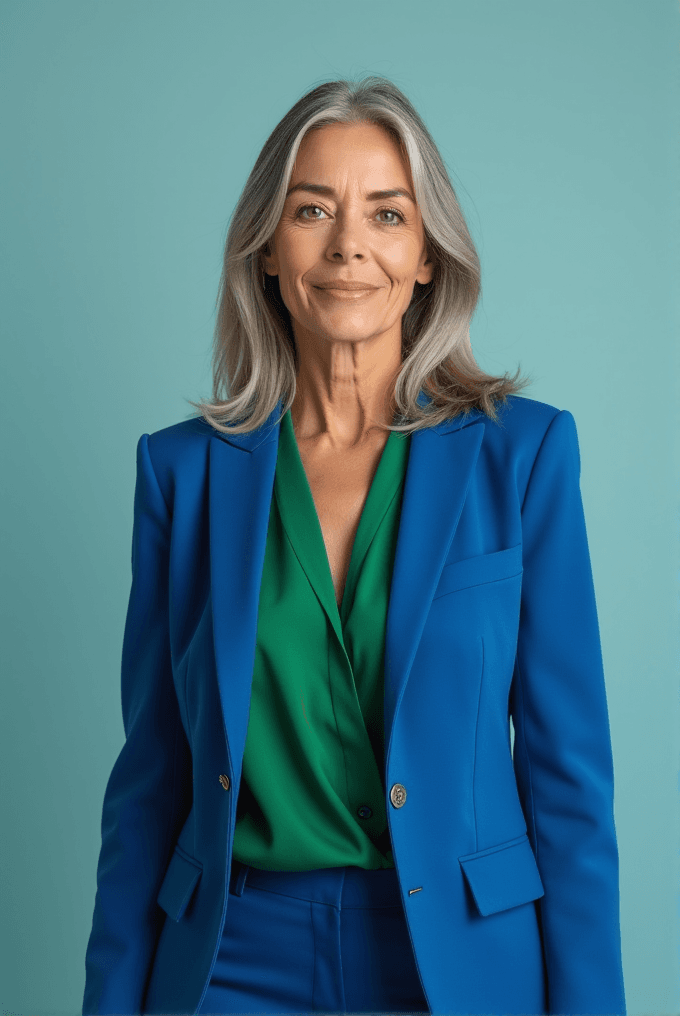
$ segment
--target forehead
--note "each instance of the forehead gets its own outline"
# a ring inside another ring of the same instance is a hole
[[[364,178],[375,180],[376,187],[396,187],[403,186],[412,193],[412,182],[408,160],[395,139],[383,128],[376,124],[328,125],[310,130],[302,140],[295,161],[290,183],[294,185],[303,180],[329,184],[335,179],[339,180],[359,174]]]

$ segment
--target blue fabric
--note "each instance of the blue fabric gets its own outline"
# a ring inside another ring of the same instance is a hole
[[[580,460],[575,420],[569,411],[513,395],[495,423],[479,411],[412,433],[391,582],[384,657],[385,805],[400,894],[423,992],[432,1014],[625,1014],[619,926],[618,854],[613,809],[614,777],[596,604],[579,482]],[[132,582],[123,642],[121,689],[125,740],[106,787],[92,929],[86,951],[83,1014],[196,1014],[215,969],[231,903],[232,845],[253,674],[258,604],[282,410],[280,403],[262,427],[246,434],[225,436],[197,418],[139,438],[132,547]],[[286,795],[285,778],[273,792]],[[509,719],[516,729],[512,753]]]
[[[227,917],[211,981],[200,1008],[200,1014],[348,1012],[355,1013],[429,1012],[421,987],[408,932],[395,869],[364,869],[354,865],[296,872],[262,870],[235,861]]]

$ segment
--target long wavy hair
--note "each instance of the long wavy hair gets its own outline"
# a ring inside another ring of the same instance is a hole
[[[440,153],[419,114],[398,87],[385,77],[371,76],[360,81],[338,80],[321,84],[303,95],[274,128],[261,150],[232,215],[227,235],[218,296],[212,360],[213,400],[190,403],[213,428],[228,435],[250,431],[260,427],[283,398],[282,416],[290,407],[295,395],[298,357],[290,314],[282,299],[277,276],[266,275],[262,258],[281,216],[299,145],[309,132],[331,124],[370,123],[384,128],[398,145],[409,164],[424,228],[426,248],[435,268],[429,284],[415,283],[412,299],[402,318],[402,365],[395,382],[392,399],[393,425],[384,428],[406,433],[451,419],[476,407],[498,423],[497,405],[532,382],[531,377],[496,376],[485,373],[477,364],[471,348],[469,327],[481,290],[480,261]]]

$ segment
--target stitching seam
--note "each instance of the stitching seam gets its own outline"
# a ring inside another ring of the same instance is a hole
[[[539,848],[535,815],[533,783],[533,778],[530,755],[528,748],[526,736],[525,693],[523,675],[518,656],[516,662],[517,672],[519,680],[518,685],[520,693],[520,702],[519,704],[522,716],[521,729],[520,734],[528,772],[529,791],[531,811],[531,821],[534,839],[536,846],[536,856],[537,862]]]
[[[169,522],[171,518],[171,514],[166,500],[156,474],[151,455],[149,443],[149,433],[142,436],[146,439],[146,449],[152,472],[153,477],[166,510],[167,517]]]
[[[482,660],[479,687],[478,702],[475,729],[474,752],[472,774],[472,801],[473,815],[475,834],[475,853],[478,849],[478,838],[477,817],[475,799],[475,788],[476,768],[478,733],[481,704],[482,689],[484,674],[484,638],[480,635],[482,646]]]
[[[552,418],[544,434],[535,456],[527,482],[520,510],[521,514],[524,510],[526,499],[528,493],[535,468],[548,433],[557,417],[561,415],[564,411],[560,409]]]

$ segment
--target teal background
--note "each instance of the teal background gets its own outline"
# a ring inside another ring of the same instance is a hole
[[[678,591],[679,563],[678,276],[679,262],[678,5],[670,0],[492,0],[407,3],[397,0],[259,2],[251,7],[227,2],[20,2],[4,0],[0,13],[2,177],[2,598],[2,939],[0,943],[0,1010],[24,1016],[80,1014],[105,784],[123,741],[119,691],[120,656],[129,585],[136,440],[192,414],[186,399],[210,395],[210,353],[220,262],[229,217],[262,144],[285,111],[311,86],[346,75],[385,74],[404,90],[424,117],[449,167],[482,260],[483,294],[471,331],[479,364],[497,374],[520,365],[536,379],[523,394],[573,412],[581,442],[583,492],[598,601],[616,772],[616,817],[621,859],[622,934],[629,1015],[680,1013]]]

